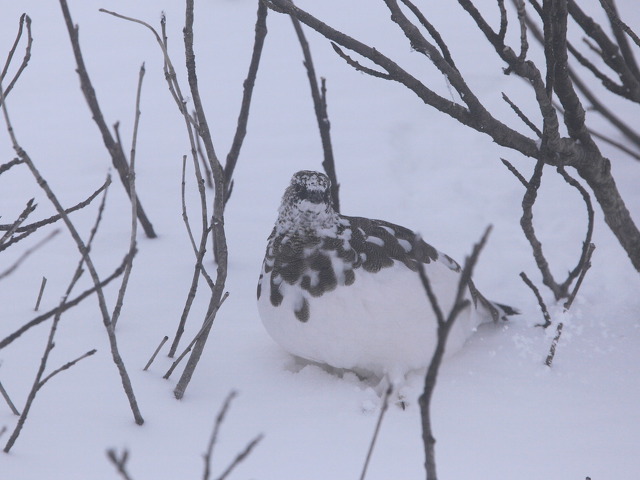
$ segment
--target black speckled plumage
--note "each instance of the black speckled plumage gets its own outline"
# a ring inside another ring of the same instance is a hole
[[[446,309],[450,308],[460,277],[460,265],[424,241],[409,229],[386,221],[341,215],[334,211],[331,204],[329,179],[323,173],[303,171],[295,174],[283,197],[277,221],[269,238],[257,290],[258,304],[263,323],[271,335],[290,353],[341,368],[363,367],[373,370],[401,372],[423,366],[436,336],[433,312],[417,274],[418,263],[423,263]],[[467,297],[472,300],[472,306],[467,309],[467,320],[460,322],[456,343],[461,344],[480,321],[496,320],[506,312],[484,298],[470,282]],[[477,323],[475,312],[482,310]]]

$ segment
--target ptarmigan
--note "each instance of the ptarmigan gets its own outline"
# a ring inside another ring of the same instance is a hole
[[[300,171],[294,175],[284,194],[275,226],[269,238],[257,289],[259,313],[266,329],[276,342],[293,355],[341,369],[370,372],[395,384],[402,384],[407,372],[428,366],[436,345],[437,322],[417,271],[417,262],[422,262],[445,316],[451,308],[458,285],[461,268],[455,261],[418,238],[411,230],[385,221],[340,215],[332,208],[329,177],[315,171]],[[467,296],[472,301],[456,320],[446,346],[446,353],[457,351],[480,323],[498,319],[515,311],[487,301],[470,283]]]

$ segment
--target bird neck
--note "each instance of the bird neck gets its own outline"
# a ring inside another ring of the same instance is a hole
[[[301,234],[317,236],[335,235],[339,222],[339,214],[333,210],[331,206],[324,203],[317,204],[306,201],[302,201],[294,204],[283,204],[280,209],[276,229],[277,233],[282,234]]]

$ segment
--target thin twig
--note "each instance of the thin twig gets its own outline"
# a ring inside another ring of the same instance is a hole
[[[218,437],[221,426],[230,407],[232,401],[237,395],[237,391],[231,391],[227,396],[216,418],[211,436],[207,445],[206,451],[203,457],[204,461],[204,465],[203,480],[209,480],[211,473],[211,464],[213,455],[213,451]],[[248,443],[244,450],[238,453],[236,457],[216,480],[223,480],[229,476],[232,472],[241,462],[245,460],[252,451],[262,439],[264,435],[260,434]]]
[[[16,270],[29,256],[51,240],[61,231],[56,229],[48,235],[31,247],[25,250],[20,256],[9,268],[2,272],[0,272],[0,280],[1,280],[8,276]]]
[[[549,46],[553,48],[548,71],[552,71],[554,91],[565,107],[566,114],[564,120],[570,135],[561,134],[558,116],[553,106],[539,67],[532,61],[520,61],[515,51],[503,42],[470,0],[458,0],[459,4],[469,13],[501,59],[505,61],[514,73],[530,82],[543,118],[543,142],[523,135],[492,115],[473,92],[459,71],[455,70],[443,57],[438,48],[426,40],[399,8],[396,0],[384,0],[391,11],[393,21],[401,26],[413,49],[428,54],[429,59],[447,79],[465,105],[461,105],[438,94],[377,49],[339,31],[287,0],[266,0],[271,8],[297,17],[301,22],[317,31],[331,41],[369,60],[389,74],[389,78],[403,85],[414,93],[426,104],[455,119],[462,124],[489,136],[499,145],[516,150],[526,156],[553,166],[563,165],[575,167],[593,190],[600,203],[607,224],[629,256],[634,267],[640,271],[640,231],[625,204],[609,167],[610,160],[602,155],[585,126],[584,109],[567,73],[566,30],[566,1],[545,2],[554,5],[554,14],[548,20],[553,23],[555,35],[548,35]]]
[[[191,147],[191,152],[201,194],[201,200],[203,219],[206,220],[206,204],[203,200],[204,181],[199,173],[200,169],[198,163],[194,127],[203,141],[208,160],[213,174],[215,187],[212,224],[203,223],[203,228],[200,247],[197,252],[196,268],[203,272],[202,259],[206,246],[206,241],[210,228],[213,233],[214,243],[214,254],[217,264],[217,274],[204,325],[207,325],[195,347],[187,365],[174,391],[175,398],[182,398],[203,350],[212,322],[207,320],[216,312],[221,299],[227,272],[227,249],[224,228],[224,173],[216,155],[198,89],[195,67],[195,55],[193,51],[193,1],[188,0],[186,8],[186,25],[184,31],[185,52],[190,89],[195,108],[196,117],[191,117],[186,107],[186,102],[182,93],[173,64],[168,54],[165,28],[166,22],[164,15],[161,20],[162,38],[150,24],[140,20],[102,9],[100,11],[122,19],[143,25],[152,32],[163,53],[166,77],[171,94],[184,118]],[[174,345],[178,345],[174,339]]]
[[[578,190],[584,201],[587,212],[587,227],[581,255],[574,269],[569,272],[567,278],[560,286],[564,291],[568,292],[569,287],[574,280],[578,277],[584,269],[590,255],[589,249],[592,241],[595,219],[595,215],[590,196],[586,189],[575,179],[569,175],[567,171],[562,166],[556,169],[567,183]]]
[[[203,335],[207,334],[214,320],[218,310],[222,305],[230,293],[225,292],[217,308],[211,312],[209,314],[203,323],[202,327],[180,356],[174,361],[170,368],[163,377],[164,379],[168,379],[178,365],[182,360],[192,349],[197,342],[202,339]]]
[[[130,154],[130,162],[128,166],[131,210],[131,227],[129,251],[129,256],[130,262],[126,265],[116,302],[111,318],[112,329],[115,328],[120,316],[129,279],[133,265],[133,261],[137,247],[137,240],[136,242],[138,219],[137,214],[136,175],[135,164],[136,150],[139,122],[141,114],[140,108],[140,104],[143,80],[145,72],[144,62],[140,67],[136,94],[135,109],[132,143]]]
[[[565,310],[569,310],[573,302],[582,283],[587,272],[591,266],[591,257],[595,248],[595,244],[590,243],[587,248],[585,260],[582,267],[580,275],[572,292],[568,299],[563,306]]]
[[[559,322],[556,328],[556,333],[552,341],[549,352],[545,360],[545,366],[551,367],[556,352],[557,346],[563,330],[563,322]]]
[[[401,0],[401,2],[407,6],[420,22],[434,40],[442,52],[442,55],[449,65],[457,70],[457,68],[448,48],[438,30],[433,26],[416,6],[409,0]]]
[[[425,454],[425,467],[428,480],[437,480],[435,453],[435,440],[432,429],[430,408],[432,396],[435,389],[438,373],[444,354],[449,333],[461,311],[469,305],[469,301],[464,299],[465,292],[467,292],[474,268],[491,231],[491,226],[488,226],[479,242],[474,245],[471,255],[466,259],[460,275],[456,296],[446,319],[437,304],[432,299],[436,297],[431,289],[429,281],[422,263],[418,262],[418,270],[430,302],[438,320],[437,337],[437,344],[427,371],[424,388],[419,400],[422,422],[423,442]]]
[[[15,406],[11,400],[8,394],[3,386],[1,382],[0,383],[0,393],[3,397],[14,415],[18,416],[21,414],[20,413]]]
[[[43,379],[49,356],[55,345],[54,340],[62,312],[55,315],[49,331],[49,333],[42,357],[41,358],[37,372],[31,388],[17,423],[11,435],[4,448],[5,453],[9,452],[18,438],[23,428],[33,403],[39,391],[50,378],[59,372],[55,371],[50,375]],[[77,267],[63,297],[60,302],[60,306],[64,305],[75,285],[81,276],[82,272],[82,260]],[[70,368],[70,366],[62,369]]]
[[[34,311],[38,311],[46,284],[47,282],[47,278],[43,276],[42,279],[36,303],[34,309]]]
[[[393,385],[390,384],[384,394],[380,411],[376,425],[369,447],[360,477],[360,480],[364,480],[366,476],[367,469],[370,462],[378,435],[381,428],[382,422],[385,414],[388,409],[389,403],[389,398],[393,391]]]
[[[525,272],[521,272],[520,276],[524,282],[533,292],[536,297],[544,318],[544,324],[538,324],[535,326],[546,328],[551,325],[551,317],[549,313],[545,303],[539,291],[539,290],[526,274]]]
[[[616,141],[611,138],[604,135],[590,128],[590,133],[595,137],[612,146],[623,152],[631,157],[636,160],[640,161],[640,154],[632,150],[621,142]]]
[[[217,477],[217,480],[224,480],[232,473],[234,469],[248,457],[254,449],[264,437],[264,434],[259,434],[252,440],[248,443],[244,450],[238,453],[237,455],[231,463],[219,477]]]
[[[130,476],[126,467],[126,464],[128,460],[129,451],[125,449],[120,457],[114,449],[107,450],[107,451],[107,456],[116,469],[116,470],[124,480],[132,480],[132,477]]]
[[[217,264],[215,285],[212,291],[202,334],[195,344],[181,376],[174,390],[174,395],[178,400],[183,397],[203,352],[213,321],[222,301],[227,275],[228,255],[226,235],[224,225],[225,191],[225,178],[224,171],[215,151],[209,127],[199,91],[193,41],[194,7],[194,0],[186,0],[184,39],[187,75],[199,127],[198,132],[203,141],[215,183],[212,220],[212,234],[214,257]]]
[[[13,224],[11,224],[4,235],[0,239],[0,245],[4,244],[17,230],[22,223],[27,219],[29,215],[34,212],[38,204],[34,204],[34,200],[32,197],[27,203],[24,209]]]
[[[71,207],[64,210],[67,215],[83,208],[90,204],[93,200],[111,184],[111,176],[109,175],[103,185],[102,185],[85,200]],[[34,231],[41,227],[55,222],[61,219],[61,215],[57,214],[46,219],[32,223],[27,225],[21,226],[16,229],[16,232],[21,232]],[[2,224],[4,225],[0,225],[0,231],[4,231],[9,229],[10,225]]]
[[[609,17],[612,27],[618,27],[630,37],[639,48],[640,46],[640,37],[625,23],[621,20],[618,14],[613,0],[600,0],[601,5]],[[636,72],[638,71],[635,61],[630,49],[621,41],[621,37],[616,33],[616,37],[618,40],[619,45],[628,64],[633,67]]]
[[[27,44],[25,48],[25,53],[21,64],[18,68],[12,80],[8,84],[4,92],[4,98],[8,95],[15,85],[24,70],[27,66],[31,56],[31,52],[33,41],[31,29],[31,19],[27,14],[22,14],[19,21],[19,26],[15,41],[10,50],[4,67],[0,75],[0,82],[3,82],[16,50],[23,33],[23,25],[26,25],[27,29]]]
[[[552,274],[547,260],[543,252],[541,243],[536,235],[533,223],[533,207],[537,198],[537,193],[540,186],[544,166],[544,162],[538,160],[531,178],[527,184],[527,188],[522,201],[522,207],[523,213],[520,221],[521,227],[532,249],[534,258],[542,276],[543,283],[552,290],[556,300],[563,298],[566,294],[566,289],[563,290],[556,282]]]
[[[620,46],[610,39],[598,23],[586,14],[574,0],[567,0],[566,7],[571,16],[587,35],[597,43],[599,53],[605,64],[617,74],[623,86],[622,91],[613,92],[635,102],[640,102],[640,78],[637,77],[637,67],[633,60],[629,61],[629,57],[625,55],[626,51],[621,53]],[[614,33],[618,26],[614,22]],[[622,36],[625,43],[626,39]]]
[[[571,295],[564,305],[563,305],[565,313],[570,309],[584,278],[591,265],[591,256],[595,248],[595,244],[588,244],[586,261],[583,263],[580,275]],[[559,322],[556,328],[556,333],[550,346],[549,352],[545,360],[545,366],[551,367],[563,329],[563,322]]]
[[[235,133],[231,147],[226,158],[224,170],[225,192],[225,204],[229,200],[233,186],[233,174],[246,133],[250,107],[252,96],[267,30],[266,22],[268,9],[262,1],[258,1],[257,19],[255,26],[255,33],[254,44],[248,72],[247,76],[243,84],[243,96]]]
[[[104,144],[110,154],[112,162],[118,173],[127,193],[131,198],[131,189],[129,183],[129,173],[126,159],[123,153],[121,144],[114,139],[104,119],[97,97],[86,68],[79,43],[79,27],[73,23],[66,0],[59,0],[71,43],[77,67],[76,71],[80,79],[81,88],[94,120],[102,136]],[[145,212],[139,199],[137,199],[137,216],[148,238],[156,238],[157,236],[152,225]]]
[[[331,182],[331,196],[333,207],[336,212],[340,212],[339,190],[330,133],[330,122],[328,116],[326,97],[326,83],[324,77],[322,80],[322,90],[320,90],[309,46],[302,27],[299,20],[295,16],[290,16],[295,31],[303,53],[304,61],[303,63],[306,69],[317,122],[320,134],[324,157],[322,164],[325,171]]]
[[[128,254],[117,269],[110,275],[102,280],[98,287],[94,285],[83,292],[71,300],[33,319],[21,327],[17,330],[0,341],[0,350],[7,346],[17,339],[23,334],[32,328],[44,322],[55,315],[64,313],[67,310],[74,307],[89,296],[96,292],[97,288],[101,288],[105,288],[108,284],[123,273],[126,264],[128,261]]]
[[[21,159],[17,158],[15,158],[10,161],[1,165],[0,166],[0,175],[7,171],[11,168],[18,165],[23,163]]]
[[[129,376],[119,352],[114,330],[111,325],[110,317],[106,303],[99,276],[89,253],[89,249],[80,236],[75,226],[69,218],[57,197],[44,179],[26,151],[19,144],[13,129],[5,102],[2,102],[2,110],[9,135],[14,149],[19,157],[24,161],[39,185],[62,218],[82,257],[82,261],[86,264],[95,286],[102,318],[108,337],[113,360],[121,377],[122,384],[135,420],[138,425],[142,425],[144,421],[137,404]],[[0,83],[0,100],[4,100],[3,90]]]
[[[526,58],[529,46],[527,36],[527,28],[526,19],[525,4],[524,0],[513,0],[516,5],[518,19],[520,27],[520,45],[521,43],[520,53],[517,59],[521,62],[524,62]]]
[[[352,67],[357,70],[372,76],[388,80],[392,80],[392,77],[387,73],[381,72],[377,70],[367,67],[361,64],[352,58],[343,51],[336,43],[332,42],[331,44],[335,52]]]
[[[542,138],[542,133],[538,127],[526,116],[518,106],[513,103],[509,97],[503,92],[502,95],[503,100],[508,103],[511,108],[524,123],[540,138]]]
[[[640,147],[640,135],[633,129],[625,123],[601,102],[592,91],[573,69],[568,64],[567,68],[573,82],[576,87],[582,94],[590,104],[592,109],[600,114],[623,134],[622,135],[635,145]],[[532,33],[537,41],[542,44],[544,43],[543,35],[537,26],[529,16],[525,16],[525,20],[528,28]],[[535,0],[529,0],[535,9],[541,14],[541,8]],[[520,0],[512,0],[515,2]]]
[[[85,358],[86,358],[95,354],[97,350],[93,349],[73,360],[68,362],[52,372],[40,381],[39,388],[40,388],[53,377],[61,372],[66,370]]]
[[[204,183],[197,156],[194,155],[192,150],[192,157],[200,201],[201,217],[201,233],[199,245],[197,247],[187,212],[186,201],[186,155],[183,156],[182,169],[181,196],[182,216],[196,259],[192,281],[176,332],[168,356],[172,358],[175,354],[184,331],[187,319],[193,302],[196,296],[199,283],[200,275],[204,277],[210,289],[213,291],[215,286],[213,280],[204,266],[203,262],[207,243],[212,227],[209,223],[208,218],[208,211],[206,194]],[[193,133],[189,127],[187,118],[185,116],[185,121],[187,125],[192,144],[193,142]],[[195,138],[200,138],[196,134]]]
[[[147,371],[155,359],[162,347],[168,340],[169,336],[164,336],[160,343],[156,349],[143,369],[143,371]]]
[[[227,396],[216,417],[213,429],[207,447],[206,451],[203,457],[204,459],[204,467],[203,480],[208,480],[210,476],[211,462],[214,448],[216,443],[220,428],[225,418],[232,401],[237,397],[237,392],[232,390]]]
[[[521,183],[525,188],[528,188],[529,184],[529,183],[524,177],[510,162],[503,158],[499,158],[502,162],[507,168]]]
[[[213,188],[213,179],[211,169],[208,162],[203,150],[202,143],[200,136],[196,135],[195,137],[196,143],[197,155],[199,159],[203,169],[205,173],[204,177],[205,177],[207,188]],[[195,118],[196,115],[194,111],[192,114],[192,118]],[[231,186],[228,195],[229,197],[231,193]],[[197,122],[196,124],[196,131],[197,129]],[[184,172],[183,177],[184,179]]]

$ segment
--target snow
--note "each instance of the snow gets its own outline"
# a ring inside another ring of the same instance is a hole
[[[255,290],[266,243],[283,192],[295,170],[321,169],[322,151],[299,46],[288,18],[272,11],[246,139],[236,171],[234,192],[224,215],[229,249],[228,299],[219,312],[203,356],[184,398],[177,402],[172,394],[179,371],[168,381],[161,378],[170,365],[166,346],[147,373],[141,370],[164,335],[174,335],[192,277],[194,257],[180,214],[181,158],[189,149],[183,123],[164,82],[161,53],[147,29],[97,12],[102,7],[158,24],[161,10],[167,13],[170,52],[186,92],[182,51],[183,5],[165,0],[70,3],[88,70],[109,126],[118,121],[125,146],[130,142],[138,68],[146,62],[137,157],[137,191],[160,237],[151,241],[141,236],[117,336],[146,424],[135,426],[112,357],[94,297],[62,316],[48,372],[94,347],[99,352],[52,379],[39,393],[20,437],[9,454],[0,454],[0,480],[119,478],[104,452],[109,448],[130,450],[129,470],[134,479],[202,478],[203,456],[218,409],[232,388],[240,392],[227,416],[214,452],[213,473],[218,475],[250,439],[263,432],[266,437],[232,475],[236,478],[285,479],[358,478],[381,405],[371,386],[350,373],[342,376],[293,360],[270,339],[257,316]],[[439,476],[444,479],[479,478],[505,479],[638,478],[639,413],[640,278],[596,208],[593,265],[568,316],[552,307],[553,319],[566,321],[552,369],[543,365],[556,325],[546,332],[534,325],[543,321],[535,298],[517,276],[523,270],[540,286],[541,282],[519,223],[523,188],[498,160],[505,156],[527,177],[533,163],[427,107],[404,87],[353,71],[319,35],[307,31],[318,74],[328,78],[328,106],[343,213],[392,221],[419,231],[428,242],[461,262],[489,222],[495,227],[475,273],[476,284],[489,298],[519,307],[523,315],[498,329],[482,325],[461,351],[442,365],[432,409]],[[34,43],[30,64],[7,101],[16,136],[64,204],[73,205],[102,185],[111,162],[82,96],[63,18],[56,3],[27,0],[2,4],[0,52],[9,51],[23,10],[33,18]],[[252,46],[256,3],[248,0],[197,2],[195,33],[199,80],[218,155],[223,160],[231,143]],[[462,9],[442,2],[430,7],[429,16],[442,33],[471,88],[498,118],[528,134],[501,97],[502,90],[535,120],[539,115],[526,83],[501,74],[501,65]],[[37,315],[33,310],[42,276],[49,278],[40,311],[56,306],[77,264],[78,250],[65,230],[0,284],[0,339]],[[446,81],[423,56],[411,50],[382,3],[357,0],[350,2],[298,2],[322,19],[392,56],[445,98],[452,98]],[[576,264],[586,225],[580,196],[547,168],[533,215],[554,274],[560,276]],[[424,478],[418,398],[423,378],[415,374],[408,383],[408,409],[389,408],[368,470],[367,479]],[[0,352],[0,380],[21,410],[35,376],[50,323],[34,328]],[[105,218],[91,253],[99,273],[107,276],[120,262],[129,245],[129,204],[117,177],[108,194]],[[53,215],[53,209],[24,166],[0,176],[0,213],[4,224],[17,216],[31,196],[39,204],[33,219]],[[637,222],[640,217],[640,170],[636,162],[604,145],[622,195]],[[203,285],[194,305],[181,348],[197,333],[209,302]],[[0,272],[45,234],[39,233],[2,254]],[[3,446],[18,420],[0,401],[0,442]],[[72,217],[86,239],[97,211],[97,202]],[[617,2],[627,22],[638,30],[640,11],[631,0]],[[607,105],[631,121],[638,117],[633,105],[606,96]],[[15,157],[3,124],[0,133],[0,163]],[[198,203],[194,182],[188,179],[190,216],[198,225]],[[591,113],[593,127],[617,138],[616,132]],[[108,303],[113,309],[118,286],[107,288]],[[553,305],[551,293],[542,290],[548,304]],[[90,286],[85,277],[76,292]]]

